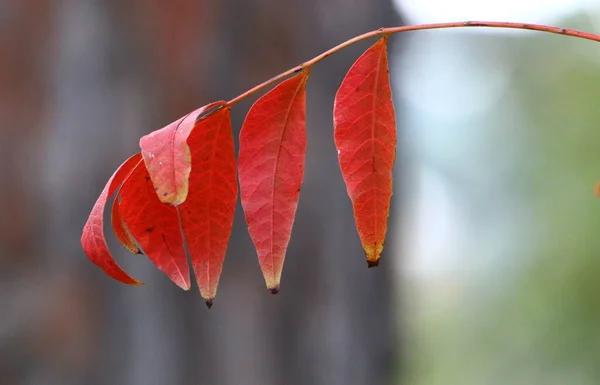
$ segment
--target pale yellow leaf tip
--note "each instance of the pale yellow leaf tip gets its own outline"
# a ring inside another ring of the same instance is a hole
[[[368,266],[369,268],[378,266],[381,255],[381,253],[383,250],[383,243],[377,243],[374,245],[365,245],[364,248],[366,255]]]

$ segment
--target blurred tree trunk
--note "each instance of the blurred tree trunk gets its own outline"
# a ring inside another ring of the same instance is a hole
[[[39,219],[45,223],[43,269],[53,283],[39,287],[46,303],[38,318],[51,347],[31,353],[45,369],[31,372],[28,383],[161,385],[166,384],[307,384],[348,385],[388,383],[393,376],[397,347],[392,260],[395,254],[389,248],[379,269],[367,269],[337,162],[332,133],[332,109],[335,90],[354,59],[373,42],[353,47],[323,62],[312,71],[308,91],[308,122],[309,148],[305,181],[282,281],[282,292],[275,297],[266,292],[240,206],[215,307],[208,312],[194,288],[192,293],[182,293],[143,258],[127,255],[116,247],[112,247],[121,264],[148,285],[136,288],[123,286],[106,278],[85,259],[78,242],[81,228],[100,190],[114,168],[137,149],[137,138],[172,121],[196,107],[217,99],[226,99],[357,34],[383,26],[398,24],[390,0],[298,0],[283,2],[263,0],[179,0],[171,5],[157,0],[63,0],[53,11],[55,37],[49,55],[52,94],[47,136],[38,159],[44,174],[37,199],[45,208]],[[234,109],[233,126],[239,128],[251,101],[245,101]]]

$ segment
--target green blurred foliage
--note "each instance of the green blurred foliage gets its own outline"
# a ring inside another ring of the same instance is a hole
[[[505,146],[518,146],[521,150],[513,168],[501,181],[520,203],[521,213],[512,230],[508,228],[502,241],[509,245],[504,268],[491,267],[477,273],[479,280],[458,287],[455,294],[443,293],[451,299],[429,300],[412,320],[412,345],[416,348],[410,353],[408,383],[412,385],[470,384],[477,385],[493,384],[598,385],[600,381],[600,202],[594,195],[594,184],[600,180],[600,44],[592,42],[545,34],[532,34],[525,37],[496,37],[503,47],[510,43],[506,62],[497,64],[512,69],[509,88],[493,110],[472,121],[490,132],[490,142],[482,145],[493,148],[490,158],[503,156]],[[578,18],[557,24],[593,32],[593,26]],[[477,258],[477,253],[464,256],[469,262]],[[487,218],[478,218],[478,226],[485,226]],[[494,50],[494,46],[480,47],[481,51]]]

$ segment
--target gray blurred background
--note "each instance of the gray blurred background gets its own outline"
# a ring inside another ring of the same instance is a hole
[[[127,0],[3,0],[0,4],[0,101],[2,128],[0,132],[0,213],[0,384],[127,384],[131,385],[202,384],[374,384],[388,382],[398,364],[399,347],[396,337],[392,253],[380,269],[368,270],[353,223],[350,206],[340,174],[332,136],[332,105],[336,88],[355,57],[370,44],[366,41],[314,69],[309,84],[309,149],[305,182],[279,296],[268,295],[239,209],[215,306],[208,312],[196,288],[188,293],[181,291],[143,257],[128,255],[112,241],[116,257],[128,271],[148,284],[142,287],[127,287],[109,279],[86,259],[79,243],[81,229],[99,192],[115,168],[129,155],[138,151],[138,138],[211,101],[230,98],[356,34],[400,22],[390,0],[299,0],[295,1]],[[237,132],[252,100],[235,107],[233,121]]]
[[[196,289],[183,293],[143,257],[130,255],[109,239],[118,262],[147,285],[132,288],[113,281],[87,260],[79,244],[81,229],[97,196],[115,168],[138,149],[138,138],[213,100],[228,99],[350,37],[382,26],[476,19],[541,22],[600,33],[600,5],[597,0],[505,0],[500,3],[469,0],[222,0],[0,0],[0,325],[0,385],[321,384],[325,385],[400,384],[419,385],[556,384],[597,385],[600,380],[600,206],[592,191],[600,175],[600,108],[600,44],[526,31],[450,30],[412,33],[393,37],[389,56],[400,139],[388,240],[380,268],[367,270],[340,173],[332,137],[332,105],[335,91],[349,66],[371,42],[363,42],[327,59],[312,70],[308,88],[308,149],[306,175],[279,295],[268,295],[239,208],[215,306],[208,312]],[[253,99],[234,107],[232,120],[237,131]]]

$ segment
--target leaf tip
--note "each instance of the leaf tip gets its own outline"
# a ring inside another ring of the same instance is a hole
[[[368,268],[370,268],[377,267],[379,264],[379,259],[375,260],[369,260],[369,259],[367,260]]]
[[[189,278],[185,278],[182,276],[172,275],[168,277],[171,279],[172,283],[173,282],[184,291],[189,291],[191,288],[191,284]]]
[[[279,293],[280,289],[280,285],[277,285],[271,288],[268,288],[268,292],[271,294],[275,294]]]
[[[205,303],[208,309],[211,309],[213,305],[213,300],[215,299],[211,298],[209,298],[205,300]]]
[[[364,250],[366,254],[367,262],[369,268],[376,267],[379,265],[380,257],[383,250],[383,242],[379,243],[376,243],[364,246]]]

